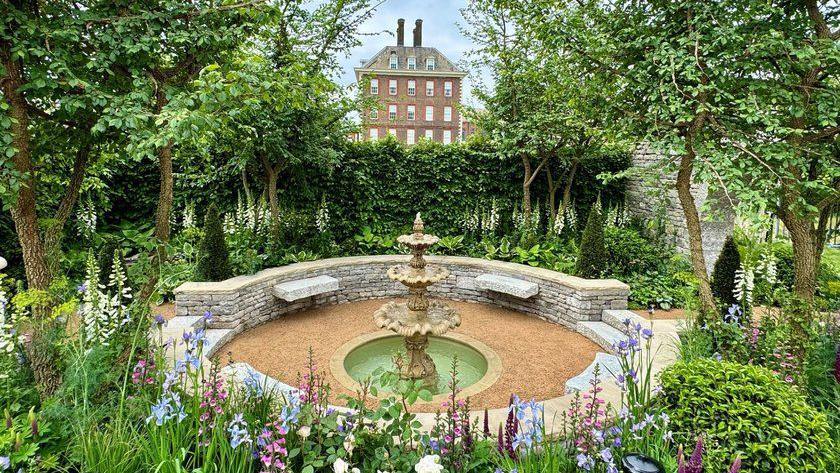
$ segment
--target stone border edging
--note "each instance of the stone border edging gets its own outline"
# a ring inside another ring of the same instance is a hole
[[[240,276],[219,282],[186,282],[175,290],[176,316],[198,316],[209,310],[214,316],[209,328],[231,328],[238,332],[261,324],[286,314],[321,306],[372,299],[405,297],[407,293],[403,286],[387,278],[387,269],[393,265],[406,262],[409,257],[405,255],[377,255],[325,259],[263,270],[253,275]],[[429,256],[428,262],[445,266],[451,273],[450,277],[430,289],[430,296],[459,301],[477,302],[494,305],[525,313],[572,328],[580,321],[599,321],[604,309],[626,309],[629,286],[615,279],[589,280],[545,269],[514,263],[465,257]],[[272,294],[273,286],[284,282],[324,275],[339,279],[339,291],[290,302],[280,300]],[[539,293],[525,300],[508,295],[481,289],[475,284],[475,278],[483,274],[494,274],[521,279],[540,285]]]

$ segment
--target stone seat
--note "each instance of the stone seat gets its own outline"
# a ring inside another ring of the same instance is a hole
[[[506,294],[522,299],[527,299],[539,293],[539,285],[533,282],[515,278],[493,274],[484,274],[475,278],[476,285],[478,288]]]
[[[274,286],[272,292],[278,298],[290,302],[309,297],[336,291],[340,288],[338,279],[327,275],[317,276],[317,277],[288,281]]]

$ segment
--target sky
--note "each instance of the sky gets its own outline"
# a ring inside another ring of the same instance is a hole
[[[411,45],[412,33],[416,19],[423,19],[423,46],[435,47],[451,60],[463,68],[461,61],[465,59],[466,54],[472,47],[471,41],[462,35],[458,25],[464,23],[459,10],[467,5],[467,0],[388,0],[378,8],[374,15],[361,26],[361,31],[365,33],[390,32],[377,35],[363,37],[363,44],[351,51],[349,57],[343,58],[340,81],[344,86],[355,83],[353,68],[359,66],[361,61],[369,59],[385,46],[396,45],[397,18],[405,18],[405,37],[406,45]],[[471,93],[471,84],[469,76],[464,81],[464,93],[461,101],[466,105],[478,105]]]

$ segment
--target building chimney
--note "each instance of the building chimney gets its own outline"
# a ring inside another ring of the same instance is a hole
[[[397,46],[404,46],[404,24],[405,20],[401,18],[396,22],[398,23],[397,28]]]
[[[413,47],[422,47],[422,25],[423,19],[417,19],[415,23],[415,27],[413,31]]]

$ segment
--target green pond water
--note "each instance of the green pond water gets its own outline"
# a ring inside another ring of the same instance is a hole
[[[434,394],[447,393],[451,377],[450,373],[453,359],[457,356],[458,362],[458,386],[463,388],[475,383],[483,377],[487,370],[487,361],[481,353],[470,346],[454,340],[446,338],[430,337],[427,352],[435,363],[438,373],[438,388]],[[403,337],[395,335],[374,340],[352,350],[346,357],[344,361],[345,370],[354,379],[358,381],[366,380],[378,367],[389,371],[395,369],[393,363],[393,354],[398,353],[405,353]]]

